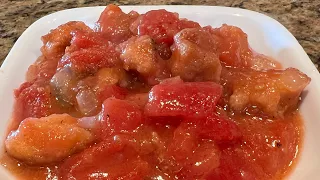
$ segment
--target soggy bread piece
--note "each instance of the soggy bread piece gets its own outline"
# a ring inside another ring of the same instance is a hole
[[[17,159],[29,164],[35,164],[40,165],[60,161],[65,158],[74,153],[85,148],[87,144],[93,140],[93,137],[90,132],[82,128],[77,125],[77,120],[69,115],[65,114],[54,114],[47,117],[37,118],[28,118],[22,121],[18,129],[10,133],[5,141],[6,152]]]
[[[283,70],[256,71],[247,69],[230,69],[223,71],[223,84],[225,84],[225,88],[232,89],[231,95],[229,100],[229,104],[232,109],[237,112],[245,112],[254,113],[258,108],[267,115],[273,117],[283,117],[284,113],[289,112],[296,109],[297,107],[300,95],[303,90],[310,82],[310,78],[295,68],[290,68]]]
[[[219,58],[216,51],[217,47],[216,41],[212,35],[206,30],[202,28],[194,28],[190,29],[185,29],[178,33],[174,37],[174,43],[172,47],[172,56],[170,60],[171,67],[171,71],[173,76],[179,76],[185,81],[213,81],[218,82],[220,78],[221,66]]]

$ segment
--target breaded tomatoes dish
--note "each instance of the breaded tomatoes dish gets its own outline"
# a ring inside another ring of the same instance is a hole
[[[14,90],[15,104],[10,125],[4,143],[5,150],[0,163],[19,179],[56,180],[140,180],[200,179],[215,180],[259,180],[282,179],[293,169],[298,159],[303,137],[303,121],[300,117],[298,109],[301,93],[311,80],[307,75],[294,68],[283,68],[279,62],[269,57],[254,51],[248,43],[247,34],[237,27],[225,24],[220,27],[202,26],[196,22],[179,17],[179,14],[162,9],[149,11],[142,15],[134,11],[125,14],[117,5],[107,5],[92,29],[83,22],[73,21],[61,25],[42,36],[41,56],[27,69],[25,82]]]

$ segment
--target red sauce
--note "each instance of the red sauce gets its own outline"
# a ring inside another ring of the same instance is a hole
[[[225,24],[221,28],[201,27],[198,23],[179,18],[178,14],[159,9],[140,15],[136,12],[124,13],[117,6],[109,5],[101,15],[94,30],[79,22],[72,22],[62,25],[43,36],[42,54],[36,62],[28,68],[27,79],[15,92],[16,103],[14,109],[12,124],[8,129],[9,134],[5,142],[6,151],[1,160],[2,164],[19,179],[192,179],[281,179],[292,170],[297,161],[303,138],[303,124],[297,109],[300,95],[311,79],[295,68],[281,69],[281,65],[272,59],[254,52],[247,43],[247,35],[239,28]]]

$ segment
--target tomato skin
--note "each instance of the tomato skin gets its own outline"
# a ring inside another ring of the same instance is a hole
[[[187,117],[192,116],[199,117],[203,117],[210,113],[215,111],[216,107],[215,107],[222,93],[222,87],[216,83],[210,82],[186,82],[184,83],[176,83],[178,84],[165,83],[154,86],[149,93],[149,100],[145,107],[145,114],[148,116],[182,116]]]

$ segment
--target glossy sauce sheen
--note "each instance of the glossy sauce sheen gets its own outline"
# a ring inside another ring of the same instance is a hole
[[[240,129],[246,133],[244,140],[240,143],[227,148],[223,148],[221,158],[220,166],[209,179],[267,179],[272,177],[275,179],[281,179],[294,168],[297,160],[303,135],[302,122],[298,114],[294,112],[292,115],[288,115],[286,119],[267,122],[263,122],[264,119],[252,116],[238,116],[234,118],[239,120]],[[13,173],[15,174],[18,179],[54,179],[58,177],[57,172],[59,165],[53,166],[31,167],[11,158],[7,155],[4,155],[1,160],[2,164]],[[160,125],[162,127],[158,129],[150,125],[150,129],[155,129],[156,133],[160,134],[165,132],[164,138],[167,141],[172,138],[175,127]],[[142,139],[146,139],[144,143],[150,143],[150,141],[154,141],[150,135],[150,131],[148,127],[138,134],[146,134]],[[227,177],[223,176],[219,176],[220,172],[226,172]],[[98,164],[103,160],[98,158],[96,164]],[[268,171],[269,175],[262,173],[264,170]],[[158,157],[144,157],[147,159],[151,158],[152,159]],[[158,164],[156,163],[150,166],[158,166]],[[188,136],[188,134],[183,134],[183,136]],[[150,162],[157,161],[155,160],[151,160]],[[159,172],[157,175],[161,175]]]
[[[93,30],[81,22],[69,22],[53,30],[41,38],[44,44],[41,50],[42,54],[34,64],[29,67],[26,80],[14,93],[16,101],[11,125],[8,129],[8,136],[4,143],[6,152],[1,159],[1,164],[19,179],[44,179],[48,180],[67,179],[161,179],[256,180],[283,179],[293,168],[297,161],[303,138],[303,123],[297,110],[301,93],[311,79],[295,68],[282,69],[279,63],[270,58],[255,52],[249,46],[246,34],[239,28],[227,25],[218,28],[202,27],[195,22],[179,18],[178,14],[160,10],[151,11],[141,15],[133,11],[127,14],[123,13],[117,6],[109,5],[101,15]]]

